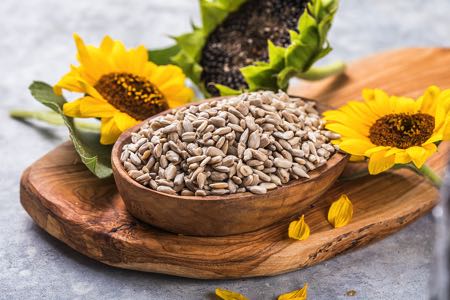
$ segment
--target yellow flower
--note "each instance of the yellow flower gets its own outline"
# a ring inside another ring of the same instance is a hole
[[[421,168],[425,162],[437,149],[436,143],[450,139],[449,113],[450,107],[450,90],[441,91],[437,86],[430,86],[423,95],[416,100],[405,97],[388,96],[384,91],[377,89],[373,90],[367,89],[363,91],[364,102],[352,101],[338,109],[325,112],[324,115],[327,122],[326,128],[341,135],[341,138],[335,141],[342,150],[352,155],[354,159],[368,157],[369,161],[369,173],[377,174],[386,170],[397,164],[406,164],[412,162],[417,168]]]
[[[278,300],[306,300],[307,298],[307,291],[308,285],[309,284],[305,283],[303,288],[299,290],[297,290],[284,294],[283,294],[278,297]]]
[[[249,299],[240,294],[235,292],[222,289],[218,288],[216,288],[215,292],[218,297],[224,300],[247,300]]]
[[[328,220],[330,224],[332,224],[335,228],[342,227],[346,225],[351,221],[353,214],[353,206],[347,195],[342,194],[339,199],[333,202],[329,210],[328,215]]]
[[[310,229],[307,223],[306,223],[304,219],[304,215],[302,215],[300,219],[297,221],[292,221],[289,226],[288,230],[288,234],[289,238],[299,240],[305,240],[309,237],[310,233]]]
[[[83,97],[64,105],[64,114],[71,117],[90,118],[101,118],[101,144],[113,144],[122,132],[143,120],[166,109],[187,103],[193,97],[193,91],[185,86],[185,76],[179,67],[171,65],[160,66],[148,61],[147,50],[142,46],[127,50],[122,42],[113,40],[106,35],[98,48],[90,45],[85,45],[83,41],[78,35],[74,34],[74,38],[78,51],[77,56],[80,66],[71,66],[71,71],[64,75],[54,87],[56,93],[60,95],[63,89],[73,92],[84,93]]]

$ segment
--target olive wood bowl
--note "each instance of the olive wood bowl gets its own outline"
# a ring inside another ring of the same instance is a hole
[[[141,123],[122,133],[112,149],[112,166],[116,185],[128,211],[139,220],[165,230],[179,234],[203,236],[223,236],[244,233],[260,229],[303,212],[332,185],[343,171],[348,161],[348,155],[337,152],[321,167],[308,173],[311,178],[292,180],[287,184],[270,191],[263,195],[259,195],[248,192],[221,196],[186,196],[172,195],[156,191],[140,184],[132,179],[125,170],[120,160],[120,156],[123,146],[131,141],[131,133],[139,130]],[[144,121],[147,122],[171,111],[167,110]],[[198,105],[206,101],[217,100],[221,98],[214,98],[205,101],[192,103],[187,105]],[[317,109],[323,113],[325,107],[317,102]]]

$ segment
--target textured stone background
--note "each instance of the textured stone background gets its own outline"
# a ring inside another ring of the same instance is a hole
[[[1,0],[0,15],[2,22],[0,29],[0,256],[0,299],[210,299],[215,287],[223,287],[242,292],[252,299],[275,299],[278,294],[298,288],[308,281],[310,299],[426,299],[432,253],[434,226],[431,216],[426,216],[395,235],[365,248],[349,253],[307,269],[276,277],[227,281],[203,281],[114,269],[82,256],[40,230],[24,212],[19,203],[19,176],[24,168],[66,138],[66,129],[56,130],[41,124],[33,128],[8,117],[8,110],[14,108],[41,108],[28,94],[27,87],[34,78],[53,83],[67,70],[74,57],[75,52],[71,34],[78,31],[89,43],[98,43],[105,33],[123,40],[129,47],[143,43],[152,47],[167,46],[171,41],[164,35],[182,33],[188,29],[190,19],[198,20],[197,1],[189,0],[82,0],[72,1],[50,0]],[[417,0],[343,0],[330,37],[335,51],[328,57],[350,60],[382,50],[408,46],[444,46],[450,44],[450,2],[446,0],[421,1]],[[356,290],[356,297],[344,296],[347,290]]]

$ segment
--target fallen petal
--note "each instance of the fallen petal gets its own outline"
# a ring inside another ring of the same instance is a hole
[[[347,225],[351,221],[353,214],[353,207],[352,203],[347,196],[348,195],[342,194],[339,199],[333,202],[329,210],[328,215],[328,222],[336,228],[341,227]]]
[[[215,292],[218,297],[224,300],[249,300],[249,299],[242,295],[238,293],[231,291],[218,288],[216,288]]]
[[[309,284],[305,283],[302,289],[297,290],[287,293],[283,294],[278,297],[278,300],[306,300],[307,298],[307,291],[308,285]]]
[[[292,221],[289,226],[288,232],[289,238],[299,240],[305,240],[309,237],[310,233],[310,229],[308,225],[304,220],[304,215],[302,215],[300,219],[297,221]]]

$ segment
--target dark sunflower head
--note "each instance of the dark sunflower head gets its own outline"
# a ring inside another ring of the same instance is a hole
[[[196,84],[205,95],[219,95],[238,94],[245,90],[251,91],[262,90],[287,90],[289,78],[306,73],[316,61],[324,56],[331,50],[326,37],[338,5],[338,0],[200,0],[202,27],[193,26],[193,31],[175,38],[177,45],[150,53],[150,59],[159,64],[174,63],[181,67],[186,75]],[[342,72],[344,64],[340,64],[334,73]]]
[[[236,11],[232,13],[210,34],[202,51],[200,63],[203,69],[201,77],[208,92],[213,95],[218,95],[219,91],[214,84],[220,84],[238,90],[247,89],[248,85],[239,69],[259,61],[268,61],[268,53],[267,40],[272,41],[276,46],[287,47],[290,43],[289,30],[296,30],[298,21],[306,6],[308,0],[249,0]]]

